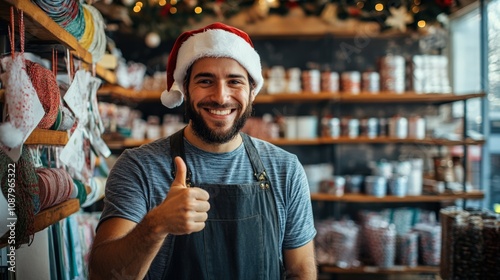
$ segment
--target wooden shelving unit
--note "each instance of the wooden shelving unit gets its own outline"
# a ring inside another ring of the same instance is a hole
[[[261,94],[257,95],[254,103],[259,104],[289,102],[305,102],[328,101],[342,103],[416,103],[439,104],[465,100],[473,98],[480,98],[486,95],[483,93],[475,93],[459,95],[453,94],[442,94],[434,93],[418,94],[414,92],[406,92],[399,94],[388,92],[380,92],[376,94],[361,92],[360,94],[356,95],[345,93],[327,93],[323,92],[315,93],[302,92],[304,93],[292,94],[287,93],[269,94]]]
[[[380,92],[376,94],[362,92],[358,95],[354,95],[345,93],[334,93],[322,92],[316,93],[303,92],[295,94],[285,93],[269,94],[261,93],[256,96],[254,104],[264,104],[296,102],[312,102],[325,101],[343,103],[413,103],[436,104],[446,103],[484,97],[485,93],[475,93],[459,95],[451,94],[442,94],[434,93],[420,94],[413,92],[406,92],[401,94],[397,94],[389,92]],[[158,101],[161,95],[161,90],[142,90],[126,89],[119,86],[113,85],[111,86],[104,86],[99,89],[98,94],[102,96],[107,95],[138,101]]]
[[[10,7],[12,6],[23,11],[24,16],[25,30],[29,35],[43,41],[52,42],[58,42],[70,49],[72,54],[80,59],[86,64],[86,68],[90,69],[92,64],[92,55],[79,44],[78,40],[61,27],[55,22],[42,10],[35,4],[30,1],[22,0],[2,0],[0,3],[0,18],[10,22]],[[110,71],[101,67],[96,65],[96,74],[100,77],[110,83],[116,83],[116,76]],[[16,19],[16,30],[18,30],[18,22]],[[18,17],[16,13],[16,18]]]
[[[410,196],[399,197],[390,195],[382,197],[377,197],[369,195],[363,194],[345,194],[341,196],[336,196],[331,194],[323,193],[311,193],[311,199],[315,201],[325,201],[357,203],[412,203],[435,202],[439,202],[452,201],[460,199],[480,199],[484,198],[484,193],[480,191],[472,191],[465,193],[443,194],[430,195]]]
[[[119,86],[113,85],[109,85],[103,86],[97,92],[99,96],[111,96],[117,98],[121,98],[133,101],[152,102],[157,101],[155,102],[160,102],[161,91],[151,90],[142,90],[138,91],[133,89],[127,89]]]
[[[43,210],[36,215],[34,223],[35,232],[38,232],[78,211],[80,208],[79,199],[70,199],[66,201]],[[40,145],[63,146],[68,142],[69,137],[67,131],[56,131],[36,128],[29,136],[24,144],[27,145]],[[0,248],[1,248],[7,245],[6,240],[0,240]]]
[[[279,146],[290,146],[292,145],[297,146],[318,145],[341,144],[404,144],[436,145],[446,146],[469,145],[480,145],[484,144],[485,140],[479,140],[467,139],[463,141],[454,140],[438,139],[402,139],[382,137],[370,139],[365,137],[353,138],[343,137],[337,138],[333,138],[323,137],[325,138],[305,139],[284,139],[284,138],[268,139],[264,140]],[[119,149],[136,147],[155,141],[150,139],[139,140],[133,139],[126,139],[118,141],[110,141],[106,144],[113,149]]]
[[[35,215],[34,227],[36,233],[63,219],[77,212],[80,208],[79,200],[75,198],[76,199],[70,199],[66,201],[43,210]],[[8,245],[7,240],[0,239],[0,249]]]
[[[36,128],[29,136],[24,144],[27,145],[44,145],[63,146],[67,143],[69,139],[68,132],[64,131],[59,131],[42,129]]]
[[[382,268],[374,266],[364,266],[352,268],[340,268],[336,266],[324,265],[320,265],[319,268],[320,272],[340,274],[435,274],[439,273],[439,266],[418,266],[414,267],[402,266],[395,266],[392,268]]]
[[[79,200],[75,198],[76,199],[70,199],[64,202],[59,204],[43,210],[35,216],[35,232],[40,231],[57,222],[65,218],[78,211],[80,207]]]

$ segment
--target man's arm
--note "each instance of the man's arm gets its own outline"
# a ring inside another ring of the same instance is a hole
[[[317,279],[317,268],[315,259],[314,248],[314,240],[311,240],[310,242],[301,247],[294,249],[284,250],[284,263],[286,271],[286,278],[289,279],[306,280],[310,280]]]
[[[143,279],[162,244],[166,236],[161,234],[156,233],[155,234],[146,217],[141,223],[137,224],[128,220],[120,218],[111,218],[100,225],[97,231],[92,247],[89,266],[90,279]]]
[[[204,229],[210,206],[208,202],[209,194],[204,190],[196,187],[186,188],[186,176],[187,168],[180,157],[176,157],[176,176],[164,201],[145,215],[141,222],[137,223],[121,218],[111,218],[102,222],[98,228],[93,244],[90,257],[89,270],[91,279],[143,279],[168,234],[189,234]]]

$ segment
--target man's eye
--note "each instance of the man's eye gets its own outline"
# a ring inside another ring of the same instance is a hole
[[[201,79],[196,82],[199,84],[210,84],[211,82],[211,80],[207,79]]]
[[[241,84],[243,83],[239,80],[230,80],[229,83],[232,84]]]

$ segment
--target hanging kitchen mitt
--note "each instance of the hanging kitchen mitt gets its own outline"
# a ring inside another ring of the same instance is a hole
[[[5,86],[5,112],[2,125],[0,123],[0,140],[3,145],[9,148],[13,148],[21,146],[43,117],[44,113],[43,107],[32,84],[26,71],[24,55],[21,53],[16,53],[13,58],[8,56],[3,58],[0,62],[4,73],[0,75],[0,78]]]

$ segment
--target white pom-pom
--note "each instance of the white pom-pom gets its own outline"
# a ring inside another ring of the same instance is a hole
[[[177,107],[181,105],[183,101],[183,94],[180,90],[176,83],[174,83],[170,91],[166,90],[162,92],[161,97],[161,101],[163,105],[171,109]]]
[[[0,141],[6,146],[10,148],[13,148],[18,147],[23,144],[22,142],[24,137],[23,132],[19,129],[13,126],[11,122],[7,122],[0,125]]]

